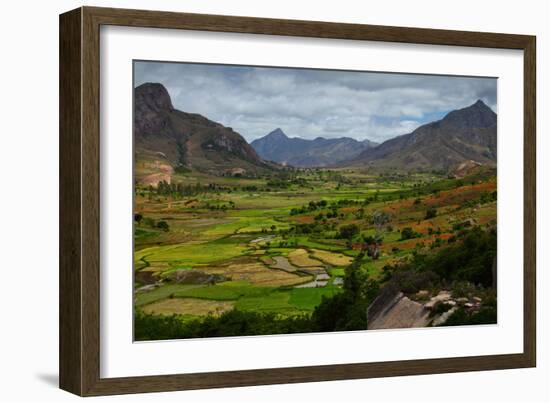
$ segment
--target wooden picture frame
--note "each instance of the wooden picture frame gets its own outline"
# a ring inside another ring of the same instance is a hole
[[[536,150],[535,146],[536,82],[536,42],[534,36],[366,25],[240,17],[83,7],[60,15],[60,312],[60,388],[78,395],[85,396],[289,383],[320,381],[532,367],[536,365],[536,297],[535,293],[536,251]],[[160,28],[342,39],[524,50],[524,60],[524,302],[523,353],[499,355],[316,366],[117,378],[100,378],[99,256],[100,232],[99,112],[100,29],[102,25]]]

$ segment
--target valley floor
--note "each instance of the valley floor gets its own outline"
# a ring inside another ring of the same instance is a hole
[[[390,277],[391,268],[407,262],[418,253],[432,253],[453,243],[461,231],[476,227],[487,229],[496,227],[496,179],[492,171],[461,179],[451,179],[436,174],[372,175],[358,171],[303,170],[288,174],[284,177],[248,178],[217,177],[196,173],[187,173],[174,177],[172,185],[137,187],[135,198],[135,249],[134,256],[136,313],[155,316],[176,314],[179,321],[185,322],[210,317],[219,317],[230,311],[250,312],[285,317],[310,316],[323,300],[343,292],[346,269],[360,255],[359,270],[382,287]],[[435,295],[441,290],[433,289],[425,291]]]

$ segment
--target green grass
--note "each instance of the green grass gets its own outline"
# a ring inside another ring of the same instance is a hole
[[[136,227],[134,233],[134,238],[136,243],[146,241],[150,241],[150,240],[155,238],[162,233],[158,230]]]
[[[376,278],[382,273],[382,268],[387,265],[389,260],[394,256],[390,255],[382,255],[381,259],[375,260],[367,259],[362,265],[363,269],[367,270],[367,272],[371,277]]]
[[[289,304],[290,292],[286,291],[274,291],[267,294],[258,296],[246,296],[238,300],[235,306],[236,309],[261,313],[267,313],[294,314],[299,313],[295,306]]]
[[[284,247],[285,248],[276,247],[272,247],[274,248],[269,248],[266,253],[270,256],[286,256],[291,252],[295,250],[297,248],[292,247],[288,248]],[[274,244],[278,244],[275,241]]]
[[[270,231],[271,226],[274,225],[279,229],[288,228],[288,224],[275,220],[274,218],[257,216],[251,216],[249,217],[235,217],[238,219],[233,222],[216,225],[204,231],[203,234],[209,236],[219,236],[240,233],[255,233],[264,230]]]
[[[276,217],[282,217],[287,216],[290,210],[289,208],[285,208],[265,209],[258,208],[256,209],[244,209],[228,210],[228,215],[232,217],[247,218],[252,218],[257,217],[255,218]]]
[[[272,287],[263,287],[253,286],[245,282],[226,282],[211,286],[207,286],[186,290],[181,296],[219,300],[236,300],[242,297],[254,297],[261,298],[270,294],[275,289]]]
[[[336,268],[331,268],[328,270],[330,275],[334,277],[343,277],[345,273],[345,267],[334,267]]]
[[[179,295],[191,289],[201,287],[200,285],[191,285],[172,284],[168,285],[165,285],[150,291],[136,294],[136,306],[141,306],[149,304],[169,297],[172,295]]]
[[[397,241],[401,239],[401,235],[400,232],[394,231],[390,232],[388,232],[384,233],[383,238],[383,242],[388,243]]]
[[[158,262],[169,262],[173,265],[191,266],[219,261],[242,255],[248,248],[245,244],[241,244],[242,240],[233,241],[229,238],[224,238],[211,242],[181,244],[174,245],[158,246],[147,248],[137,251],[134,255],[135,260],[143,259],[149,263]]]
[[[333,243],[328,243],[330,242],[328,239],[326,242],[316,241],[310,239],[306,237],[296,237],[297,243],[299,246],[303,246],[308,248],[319,249],[328,251],[339,252],[344,250],[346,248],[342,245],[340,245]]]
[[[318,305],[319,305],[323,296],[329,297],[341,291],[339,289],[331,286],[327,286],[322,288],[296,288],[291,290],[289,303],[297,308],[302,310],[311,311]]]
[[[141,306],[170,297],[188,297],[217,300],[236,300],[242,297],[262,297],[271,293],[276,288],[270,287],[256,287],[247,282],[235,281],[230,281],[213,285],[193,285],[171,284],[164,285],[151,291],[136,294],[136,305]]]
[[[257,287],[244,282],[227,282],[212,286],[196,285],[184,285],[174,284],[162,286],[154,290],[136,295],[136,306],[142,306],[171,297],[178,298],[188,297],[222,301],[227,300],[237,300],[235,308],[246,311],[263,312],[272,312],[290,315],[305,312],[310,312],[321,302],[322,296],[331,296],[340,291],[340,289],[330,286],[322,288],[305,288],[279,289],[271,287]]]

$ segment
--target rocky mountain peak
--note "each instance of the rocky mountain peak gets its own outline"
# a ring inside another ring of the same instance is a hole
[[[139,159],[150,165],[150,159],[158,159],[162,157],[171,168],[182,166],[197,171],[213,173],[217,175],[231,173],[233,168],[238,168],[250,175],[273,169],[270,165],[265,164],[242,136],[231,128],[210,120],[202,115],[184,112],[174,108],[167,90],[161,83],[145,83],[135,88],[134,131],[135,149]]]
[[[460,128],[488,128],[497,125],[497,114],[481,100],[477,100],[475,103],[467,107],[450,112],[445,116],[441,122],[443,125],[448,124]]]
[[[263,159],[297,167],[312,167],[331,166],[341,161],[351,159],[355,157],[361,152],[371,146],[370,142],[361,142],[351,138],[347,137],[330,138],[318,137],[314,139],[306,139],[299,137],[288,137],[279,127],[265,136],[261,138],[254,140],[251,144],[258,154]]]
[[[135,88],[135,100],[136,112],[149,112],[172,111],[174,108],[169,94],[165,87],[159,83],[145,83]]]
[[[466,160],[471,160],[480,164],[492,166],[496,163],[497,153],[497,114],[482,101],[479,100],[469,106],[449,112],[443,119],[422,125],[411,133],[392,138],[374,148],[368,149],[360,154],[352,164],[373,166],[411,171],[412,170],[428,170],[433,169],[446,170]]]
[[[277,128],[271,132],[266,136],[269,136],[271,138],[288,138],[281,128]]]

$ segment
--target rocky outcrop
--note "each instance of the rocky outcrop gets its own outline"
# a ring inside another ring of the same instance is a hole
[[[453,177],[458,178],[463,178],[467,176],[472,174],[482,166],[482,164],[478,162],[471,160],[466,160],[457,165],[450,173]]]
[[[427,326],[430,320],[430,311],[421,304],[408,298],[401,291],[385,290],[373,302],[368,310],[368,330],[382,329],[403,328],[423,327]]]
[[[188,113],[175,109],[166,88],[160,83],[146,83],[134,88],[134,138],[136,165],[136,176],[138,180],[150,174],[172,174],[163,169],[151,170],[151,161],[157,160],[162,154],[162,160],[175,169],[182,168],[222,175],[228,170],[239,166],[247,175],[253,176],[258,173],[272,170],[276,166],[264,162],[242,136],[231,128],[210,120],[198,114]],[[149,177],[149,182],[155,182],[157,177]]]
[[[367,330],[423,327],[444,325],[451,315],[460,307],[462,307],[469,311],[477,311],[481,308],[482,301],[480,297],[464,298],[453,298],[451,292],[447,290],[442,290],[435,295],[430,297],[430,293],[426,290],[422,290],[412,297],[414,300],[404,295],[402,292],[391,287],[386,287],[372,303],[369,307],[367,312],[368,316]],[[442,307],[445,309],[438,309]]]

